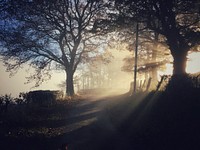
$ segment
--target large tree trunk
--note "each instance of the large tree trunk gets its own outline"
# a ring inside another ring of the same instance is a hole
[[[73,75],[73,71],[66,71],[66,92],[67,96],[73,96],[75,94],[74,91]]]
[[[178,30],[174,29],[172,30],[170,30],[167,36],[166,35],[167,40],[171,53],[173,57],[173,76],[180,75],[186,75],[186,71],[187,55],[190,48],[185,40],[183,40]]]
[[[173,63],[173,75],[185,75],[186,73],[186,69],[187,55],[187,51],[176,51],[173,53],[172,54],[174,60]]]

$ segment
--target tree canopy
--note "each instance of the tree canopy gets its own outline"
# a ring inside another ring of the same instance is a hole
[[[61,69],[65,70],[67,78],[66,80],[67,88],[66,90],[68,95],[74,95],[73,80],[73,75],[77,68],[78,64],[86,58],[87,58],[89,52],[94,51],[99,45],[95,38],[99,37],[101,33],[97,29],[93,31],[95,20],[100,17],[105,17],[102,13],[104,8],[103,5],[103,1],[89,0],[59,0],[55,1],[39,0],[10,0],[6,1],[1,1],[0,5],[1,7],[1,26],[0,33],[1,49],[0,53],[6,65],[8,70],[16,70],[25,63],[28,63],[36,69],[36,74],[30,77],[30,80],[37,79],[38,86],[44,78],[49,77],[49,70],[54,69]]]
[[[154,31],[164,36],[167,44],[169,48],[174,59],[173,65],[174,69],[173,74],[185,74],[187,52],[194,46],[199,44],[200,40],[200,11],[199,2],[196,0],[192,1],[188,0],[148,0],[142,1],[122,0],[116,0],[116,5],[120,13],[120,18],[126,18],[134,20],[144,25],[149,29]]]

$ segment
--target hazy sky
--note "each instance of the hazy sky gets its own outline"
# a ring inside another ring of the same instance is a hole
[[[200,72],[200,52],[193,52],[192,54],[191,52],[188,56],[188,61],[186,71],[190,73],[195,73]]]
[[[18,96],[18,93],[21,92],[27,92],[27,91],[40,89],[44,90],[48,89],[49,90],[59,90],[58,84],[65,80],[65,74],[63,73],[53,73],[52,76],[51,80],[47,81],[49,82],[44,82],[41,86],[36,88],[32,88],[34,85],[34,83],[27,84],[23,84],[26,82],[26,78],[29,74],[26,71],[26,69],[22,69],[18,71],[18,73],[11,77],[9,77],[9,73],[5,71],[7,70],[6,69],[3,65],[1,61],[0,64],[0,95],[9,94],[11,93],[13,97],[14,96]]]

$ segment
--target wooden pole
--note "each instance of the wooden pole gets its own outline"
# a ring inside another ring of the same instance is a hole
[[[139,26],[137,21],[136,28],[136,37],[135,52],[135,58],[134,73],[134,85],[133,92],[135,93],[136,92],[137,84],[137,68],[138,54],[138,30]]]

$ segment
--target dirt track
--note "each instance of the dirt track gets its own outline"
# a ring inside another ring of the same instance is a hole
[[[102,139],[105,139],[114,133],[115,133],[115,128],[113,127],[108,114],[107,113],[107,109],[111,106],[113,102],[117,100],[116,97],[102,97],[100,98],[90,98],[87,100],[83,101],[76,105],[76,106],[70,113],[70,115],[69,120],[73,120],[73,124],[68,123],[70,124],[66,125],[70,128],[70,132],[64,136],[63,137],[63,146],[69,145],[68,146],[69,149],[78,150],[82,149],[85,150],[101,148],[99,146],[103,143]]]

